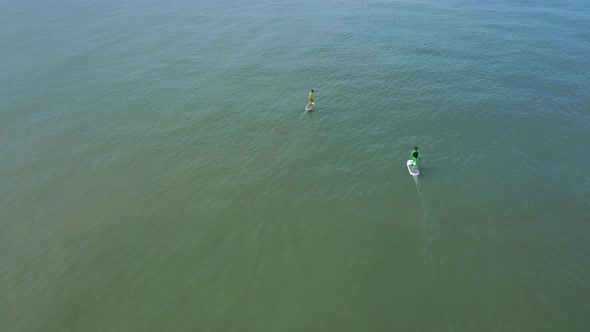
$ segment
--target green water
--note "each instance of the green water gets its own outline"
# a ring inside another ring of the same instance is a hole
[[[590,75],[590,3],[583,1],[172,1],[5,1],[0,7],[0,331],[589,331],[590,302],[590,217]],[[421,149],[419,184],[408,173],[405,163],[415,145]],[[315,90],[316,111],[304,114],[309,89]]]

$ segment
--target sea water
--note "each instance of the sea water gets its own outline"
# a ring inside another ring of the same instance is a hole
[[[590,3],[586,1],[409,1],[133,1],[0,1],[0,331],[589,331],[590,300],[590,217],[590,75]],[[415,145],[422,152],[418,187],[404,165]],[[317,104],[314,112],[303,114],[311,88]]]

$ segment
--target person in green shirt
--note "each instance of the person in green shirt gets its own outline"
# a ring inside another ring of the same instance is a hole
[[[413,151],[410,154],[412,158],[413,161],[412,165],[414,169],[415,168],[418,166],[418,161],[420,158],[420,152],[418,151],[418,147],[415,147]]]

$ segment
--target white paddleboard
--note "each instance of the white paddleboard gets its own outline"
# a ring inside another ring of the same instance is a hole
[[[408,160],[407,163],[407,167],[410,174],[414,176],[419,175],[419,169],[418,167],[414,167],[412,166],[413,162],[413,160]]]
[[[312,111],[314,109],[315,105],[315,103],[310,103],[306,105],[305,110],[308,111]]]

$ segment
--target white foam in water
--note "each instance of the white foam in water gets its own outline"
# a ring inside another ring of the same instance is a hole
[[[424,214],[423,218],[423,222],[425,222],[428,217],[429,213],[429,211],[427,207],[423,196],[420,189],[420,183],[418,177],[418,175],[413,175],[413,177],[415,181],[417,192],[419,196],[422,206]]]

